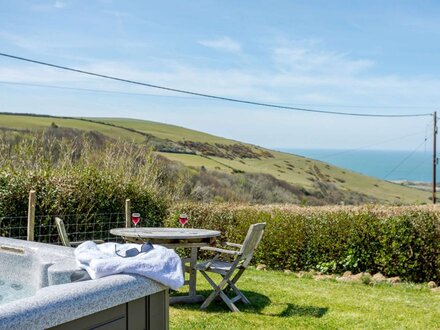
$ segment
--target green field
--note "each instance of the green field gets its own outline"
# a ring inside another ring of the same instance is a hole
[[[145,133],[162,141],[176,143],[192,141],[206,143],[210,145],[220,144],[225,145],[243,145],[255,151],[269,151],[274,157],[246,158],[235,157],[232,159],[215,156],[208,156],[199,154],[188,154],[161,152],[161,154],[171,160],[178,161],[189,167],[199,167],[203,166],[208,169],[222,171],[230,173],[240,171],[248,173],[265,173],[294,185],[303,187],[310,190],[315,190],[317,182],[326,182],[347,193],[353,192],[376,198],[378,202],[402,204],[415,203],[428,203],[429,192],[377,179],[356,173],[321,162],[290,154],[270,150],[247,144],[176,126],[142,120],[111,118],[86,118],[95,122],[90,122],[85,120],[35,116],[0,114],[0,128],[37,130],[49,127],[53,123],[60,127],[99,132],[111,138],[122,139],[141,143],[146,141]],[[107,124],[115,125],[120,127],[111,126]]]
[[[253,304],[249,307],[238,302],[237,306],[242,313],[231,313],[223,302],[213,302],[206,311],[201,311],[198,304],[170,306],[170,329],[315,329],[439,329],[440,311],[440,293],[431,292],[425,285],[406,284],[392,285],[387,284],[369,285],[358,283],[343,283],[332,280],[317,281],[312,279],[298,278],[293,274],[286,274],[282,272],[247,270],[237,284]],[[211,289],[203,277],[199,275],[197,286],[201,293],[207,296]]]
[[[235,142],[235,141],[200,132],[182,127],[144,120],[131,119],[115,118],[91,118],[89,119],[115,124],[126,127],[133,128],[140,131],[151,134],[163,139],[168,139],[173,141],[188,140],[200,142],[230,144]]]

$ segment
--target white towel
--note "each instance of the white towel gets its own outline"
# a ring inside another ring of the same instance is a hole
[[[122,273],[139,274],[157,281],[175,290],[181,287],[184,283],[181,260],[174,250],[158,245],[154,245],[154,249],[146,253],[140,253],[136,256],[132,257],[122,258],[115,253],[115,246],[119,255],[125,255],[125,251],[132,248],[137,248],[140,252],[141,244],[135,244],[102,243],[98,245],[92,241],[86,241],[78,246],[75,250],[76,261],[81,268],[86,270],[92,279],[95,279],[110,275]]]

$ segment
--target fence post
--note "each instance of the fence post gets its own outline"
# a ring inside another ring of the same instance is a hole
[[[132,227],[131,226],[131,212],[130,207],[131,209],[131,203],[130,199],[126,199],[125,204],[125,216],[126,228]]]
[[[36,193],[33,189],[29,192],[28,213],[27,236],[27,240],[30,241],[34,241],[34,236],[35,216],[36,197]]]

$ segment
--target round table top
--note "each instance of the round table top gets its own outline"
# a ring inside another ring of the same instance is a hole
[[[117,236],[138,238],[137,237],[149,239],[192,239],[211,238],[219,236],[222,234],[218,231],[202,229],[192,228],[174,228],[152,227],[139,227],[137,228],[119,228],[111,229],[110,233]]]

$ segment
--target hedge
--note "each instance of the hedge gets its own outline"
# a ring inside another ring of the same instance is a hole
[[[261,244],[255,254],[254,263],[263,263],[273,269],[308,270],[312,269],[332,273],[347,271],[357,272],[366,271],[373,273],[380,272],[387,276],[399,276],[404,280],[420,282],[440,279],[440,209],[432,206],[370,206],[352,207],[342,206],[320,207],[280,206],[245,206],[225,204],[205,204],[187,203],[174,206],[164,225],[169,226],[176,226],[179,212],[186,212],[189,216],[188,226],[219,230],[222,234],[221,241],[242,242],[251,223],[267,222],[266,231]]]
[[[315,269],[324,272],[361,271],[380,272],[388,276],[399,276],[405,280],[416,281],[440,280],[440,210],[433,206],[375,206],[349,207],[253,206],[247,205],[187,203],[173,204],[185,179],[164,164],[146,147],[118,141],[112,141],[103,145],[91,145],[88,139],[60,140],[43,134],[42,136],[20,137],[17,141],[0,135],[0,226],[3,218],[25,215],[27,211],[27,197],[30,189],[37,189],[37,215],[111,213],[123,213],[124,198],[132,198],[133,211],[139,211],[142,215],[142,226],[177,226],[178,213],[185,212],[189,214],[189,226],[216,229],[222,232],[222,239],[235,242],[242,242],[250,224],[260,222],[267,222],[267,229],[261,245],[256,252],[254,262],[266,264],[269,268],[299,270]],[[93,230],[94,225],[86,215],[81,221],[85,231]],[[48,217],[38,230],[54,220]],[[104,217],[99,219],[102,224],[106,221]]]
[[[54,139],[45,135],[40,135],[35,137],[24,138],[15,144],[0,135],[0,234],[15,237],[22,237],[24,233],[17,228],[20,220],[16,217],[26,216],[28,207],[28,195],[30,190],[36,190],[37,201],[36,208],[38,235],[46,237],[50,235],[54,223],[53,216],[57,215],[63,218],[67,226],[75,224],[74,231],[92,233],[99,231],[107,235],[110,215],[124,214],[125,199],[130,197],[132,212],[140,212],[143,216],[142,225],[160,226],[168,213],[169,202],[173,199],[176,183],[172,182],[160,161],[148,147],[118,141],[114,141],[98,147],[90,144],[88,139],[64,140]],[[106,214],[107,216],[96,216],[96,214]],[[86,238],[81,235],[78,239]]]

